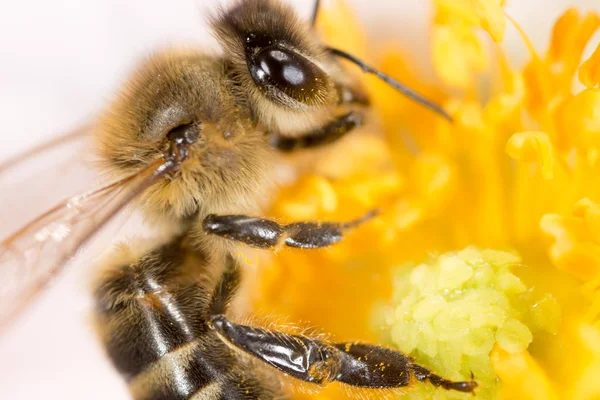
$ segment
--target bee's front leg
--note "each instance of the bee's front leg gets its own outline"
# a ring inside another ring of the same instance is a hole
[[[373,210],[356,219],[345,223],[325,222],[299,222],[283,225],[271,220],[251,217],[244,215],[208,215],[203,222],[203,228],[205,232],[244,243],[252,247],[263,248],[271,248],[283,244],[290,247],[303,248],[319,248],[328,246],[338,242],[343,238],[343,233],[347,230],[355,227],[373,218],[378,214],[378,210]]]
[[[285,137],[274,133],[271,138],[271,145],[276,149],[283,152],[291,152],[300,149],[314,148],[326,145],[336,141],[354,129],[362,124],[363,118],[362,114],[356,111],[351,111],[338,117],[328,124],[320,128],[297,137]]]

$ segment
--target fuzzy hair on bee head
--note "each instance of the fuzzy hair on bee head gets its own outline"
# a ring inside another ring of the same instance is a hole
[[[272,38],[273,42],[284,43],[288,46],[295,49],[310,58],[317,58],[325,54],[324,50],[313,33],[308,21],[302,21],[293,8],[277,0],[238,0],[234,5],[228,8],[222,8],[214,15],[209,18],[217,40],[228,54],[234,55],[245,60],[246,39],[248,34],[263,34]]]
[[[338,72],[337,65],[333,65],[331,57],[313,29],[310,21],[301,19],[292,7],[277,0],[239,0],[230,7],[221,9],[209,19],[215,38],[222,47],[230,78],[235,81],[247,100],[249,107],[258,120],[271,130],[277,131],[284,135],[293,135],[322,126],[330,117],[332,110],[338,102],[338,96],[332,74]],[[268,79],[264,82],[258,82],[251,72],[257,67],[258,59],[270,49],[286,53],[291,58],[295,58],[309,77],[304,88],[282,88]]]

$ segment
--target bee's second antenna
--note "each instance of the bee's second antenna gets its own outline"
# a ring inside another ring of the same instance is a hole
[[[380,71],[366,64],[361,60],[354,56],[342,50],[330,47],[326,49],[333,55],[348,60],[361,68],[364,72],[373,74],[406,96],[440,115],[450,122],[453,121],[452,117],[440,106],[420,95],[394,79]]]
[[[311,25],[314,27],[316,23],[318,17],[320,6],[320,0],[315,0],[315,4],[314,4],[312,16],[311,21]]]

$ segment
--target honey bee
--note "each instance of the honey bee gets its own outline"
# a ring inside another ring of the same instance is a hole
[[[472,393],[478,384],[473,380],[457,382],[438,376],[401,352],[378,345],[354,342],[334,343],[310,335],[287,333],[232,321],[230,305],[240,285],[243,271],[235,246],[242,245],[263,249],[285,246],[307,249],[326,247],[341,241],[345,233],[376,216],[376,209],[347,222],[300,222],[283,224],[267,219],[247,216],[268,196],[275,153],[322,147],[341,138],[362,124],[369,100],[360,83],[351,78],[339,62],[342,58],[377,76],[447,119],[451,119],[442,109],[352,55],[322,43],[312,29],[320,6],[317,0],[312,21],[302,21],[291,7],[276,0],[241,0],[212,17],[211,26],[223,53],[213,54],[193,49],[169,49],[156,53],[136,71],[115,100],[99,117],[92,136],[103,164],[115,177],[115,182],[62,202],[0,243],[0,258],[3,287],[0,326],[4,330],[62,270],[71,257],[126,206],[135,203],[152,223],[170,233],[167,239],[139,241],[130,245],[122,244],[101,264],[94,285],[95,310],[94,315],[98,336],[115,368],[123,376],[134,399],[280,399],[286,392],[271,375],[280,374],[317,386],[336,381],[349,386],[370,389],[402,388],[420,380],[450,390]]]

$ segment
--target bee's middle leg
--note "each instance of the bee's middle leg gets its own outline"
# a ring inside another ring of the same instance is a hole
[[[328,246],[338,242],[343,238],[343,232],[369,220],[378,214],[378,210],[372,210],[363,216],[351,221],[343,223],[306,221],[283,225],[271,220],[260,218],[255,218],[244,215],[208,215],[203,221],[203,229],[206,233],[213,234],[257,248],[270,248],[282,245],[300,248],[319,248]],[[339,100],[338,106],[354,106],[358,108],[343,114],[326,125],[297,137],[284,137],[277,133],[272,133],[272,146],[281,152],[290,152],[298,149],[319,147],[336,141],[363,123],[364,114],[358,107],[368,106],[368,99],[362,91],[342,84],[338,84]]]
[[[286,137],[277,132],[271,132],[271,146],[277,150],[283,152],[291,152],[302,149],[316,148],[333,143],[363,124],[364,118],[364,108],[370,104],[367,96],[361,89],[340,83],[336,83],[336,89],[339,97],[338,106],[342,107],[346,109],[351,108],[350,112],[345,112],[340,108],[336,117],[330,122],[323,126],[295,137]]]
[[[276,149],[282,152],[292,152],[299,149],[315,148],[335,142],[362,124],[363,116],[359,111],[351,111],[338,117],[328,124],[311,132],[295,137],[285,137],[277,134],[273,134],[271,140],[271,145]]]
[[[270,248],[282,245],[304,249],[325,247],[338,242],[343,238],[344,232],[361,224],[373,218],[378,214],[378,210],[372,210],[357,219],[343,223],[333,222],[299,222],[283,225],[268,219],[251,217],[244,215],[208,215],[203,221],[203,230],[207,233],[217,235],[234,241],[238,241],[257,248]]]

